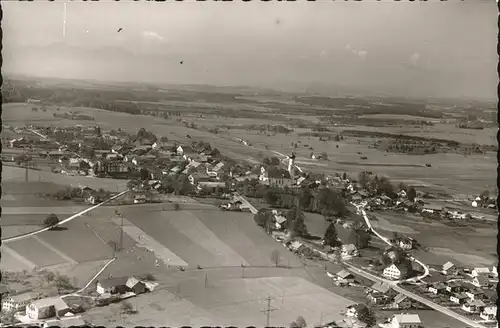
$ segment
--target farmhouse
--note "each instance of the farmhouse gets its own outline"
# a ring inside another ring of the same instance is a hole
[[[400,267],[399,267],[395,264],[391,264],[391,265],[387,267],[383,270],[383,274],[384,276],[394,280],[397,280],[401,278],[402,272]]]
[[[453,263],[448,261],[442,267],[442,273],[446,275],[447,274],[451,274],[455,273],[457,269],[456,267]]]
[[[390,298],[389,296],[379,292],[371,292],[367,297],[367,298],[371,303],[379,305],[386,304],[387,304],[390,302]]]
[[[384,282],[378,282],[374,284],[371,287],[372,290],[385,294],[393,296],[395,296],[396,292],[390,287],[390,285]]]
[[[483,290],[479,289],[472,289],[464,293],[472,300],[477,300],[484,299],[485,295]]]
[[[464,293],[455,293],[457,294],[452,294],[450,297],[450,301],[456,304],[463,304],[470,298]]]
[[[483,267],[479,268],[474,268],[471,273],[472,276],[474,277],[478,277],[478,276],[483,274],[486,275],[490,274],[490,271],[488,267]]]
[[[480,313],[480,317],[484,320],[488,320],[492,321],[496,319],[497,307],[498,306],[486,306],[488,307],[484,307],[484,308]]]
[[[64,316],[65,314],[69,312],[69,308],[67,304],[59,297],[54,297],[50,298],[41,299],[34,301],[28,305],[26,309],[26,313],[30,319],[44,319],[54,317],[54,316],[59,318]]]
[[[143,204],[147,202],[147,197],[144,195],[136,195],[134,198],[134,204]]]
[[[436,283],[432,285],[427,289],[430,291],[430,292],[436,295],[439,294],[443,294],[446,290],[446,286],[442,283]]]
[[[355,278],[353,274],[346,270],[341,270],[336,274],[337,278],[337,281],[340,283],[344,283],[348,284],[349,283],[353,283]]]
[[[447,283],[446,284],[446,291],[449,293],[458,293],[463,291],[462,285],[460,282],[456,281],[452,281]]]
[[[405,295],[403,294],[398,294],[394,299],[391,305],[392,308],[399,309],[409,309],[413,307],[414,307],[413,301]]]
[[[358,251],[355,245],[353,244],[349,244],[345,245],[342,245],[341,250],[341,255],[344,259],[359,255],[358,254]]]
[[[142,282],[137,279],[138,278],[133,277],[129,277],[125,285],[130,291],[136,294],[141,294],[145,292],[146,292],[147,289],[145,283]]]
[[[405,250],[411,250],[413,248],[413,244],[411,239],[407,238],[400,238],[398,242],[399,247]]]
[[[420,317],[416,314],[396,314],[391,317],[390,321],[391,325],[391,328],[419,328],[423,327],[422,321],[421,321]]]
[[[471,282],[474,286],[481,288],[489,288],[493,286],[493,283],[492,283],[487,275],[482,274],[473,278]]]
[[[100,295],[108,293],[115,294],[119,293],[121,294],[126,292],[127,290],[127,286],[126,286],[128,279],[128,277],[118,277],[114,278],[110,278],[102,280],[97,281],[97,288],[96,290]]]
[[[462,309],[467,312],[472,313],[478,313],[482,311],[482,310],[485,306],[484,302],[480,300],[469,300],[462,305]]]
[[[20,294],[14,295],[10,295],[2,298],[2,310],[7,311],[20,311],[24,310],[29,303],[34,300],[38,299],[38,295],[33,292],[27,292]]]

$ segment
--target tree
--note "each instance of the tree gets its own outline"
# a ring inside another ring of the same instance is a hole
[[[360,172],[358,176],[358,181],[361,186],[367,190],[369,179],[370,181],[368,173],[365,171],[361,172]]]
[[[349,241],[352,243],[359,249],[367,248],[368,247],[371,240],[371,235],[364,226],[364,225],[358,223],[354,225],[349,236]]]
[[[324,160],[328,160],[328,156],[327,152],[323,152],[322,151],[321,156]]]
[[[57,274],[54,280],[55,286],[56,286],[58,290],[63,290],[74,289],[74,287],[71,282],[69,278],[69,277],[63,275]]]
[[[340,247],[342,244],[340,240],[339,241],[338,236],[335,225],[334,223],[330,223],[330,224],[326,230],[324,236],[324,240],[326,245],[333,247]]]
[[[275,265],[277,268],[280,260],[280,254],[278,250],[274,250],[271,254],[271,261],[276,264]]]
[[[163,136],[160,138],[160,142],[167,143],[169,139],[165,136]]]
[[[264,195],[264,200],[271,206],[275,206],[279,200],[277,192],[272,188],[266,191]]]
[[[175,211],[179,211],[180,209],[180,205],[177,203],[174,204],[174,209]]]
[[[323,213],[327,213],[331,216],[338,216],[342,217],[348,214],[348,210],[344,200],[338,192],[333,189],[329,188],[321,188],[317,195],[318,205],[318,209]]]
[[[490,196],[490,192],[487,190],[484,191],[480,194],[480,198],[483,200],[488,200]]]
[[[362,304],[358,306],[357,311],[358,316],[357,316],[360,321],[365,323],[368,327],[373,327],[376,325],[377,321],[376,316],[372,308],[368,307]]]
[[[270,161],[271,165],[276,166],[280,165],[281,161],[279,160],[280,159],[274,156],[273,155],[270,159]]]
[[[377,185],[376,183],[376,188],[379,194],[381,194],[383,193],[389,196],[394,193],[394,187],[390,181],[387,177],[384,176],[377,180],[376,179]]]
[[[141,182],[137,180],[131,180],[127,182],[127,188],[132,190],[137,188],[141,186]]]
[[[141,180],[149,180],[150,176],[150,175],[149,171],[145,168],[141,168],[140,170],[140,174]]]
[[[345,180],[347,180],[347,174],[345,171],[342,175],[342,179]]]
[[[118,243],[112,240],[111,240],[107,242],[108,245],[115,253],[118,249]]]
[[[407,195],[407,197],[410,201],[414,202],[417,195],[416,191],[414,187],[410,187],[408,190]]]
[[[221,155],[220,151],[216,148],[214,148],[210,153],[211,156],[214,157],[219,157]]]
[[[298,236],[305,236],[308,234],[306,224],[305,226],[304,218],[305,220],[304,214],[302,210],[298,208],[294,208],[290,210],[289,210],[286,215],[287,221],[286,220],[287,229],[295,235]]]
[[[44,221],[44,225],[47,227],[53,227],[59,223],[59,219],[56,214],[51,214],[47,216]]]
[[[54,281],[56,277],[56,276],[53,272],[49,271],[48,271],[44,273],[44,277],[48,284],[49,283],[50,283]]]
[[[306,211],[310,210],[313,202],[314,198],[311,192],[308,188],[305,188],[301,190],[299,194],[299,207],[304,210]]]
[[[405,258],[398,263],[398,269],[400,270],[401,274],[400,278],[403,279],[407,279],[411,277],[413,273],[411,262],[408,258]]]
[[[133,306],[130,302],[127,301],[123,302],[121,308],[120,307],[121,313],[128,314],[132,314],[137,312],[137,310],[134,310]]]
[[[260,209],[254,216],[254,220],[258,226],[265,227],[266,227],[267,221],[270,220],[271,216],[272,216],[272,212],[267,209]]]

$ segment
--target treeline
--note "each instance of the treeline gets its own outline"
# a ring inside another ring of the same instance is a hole
[[[348,205],[343,192],[325,186],[321,187],[316,190],[308,188],[302,188],[298,190],[287,188],[280,188],[272,187],[260,184],[258,180],[247,180],[237,183],[235,187],[239,193],[247,197],[263,199],[270,207],[286,209],[299,208],[307,212],[322,214],[325,218],[340,217],[345,217],[350,213]]]

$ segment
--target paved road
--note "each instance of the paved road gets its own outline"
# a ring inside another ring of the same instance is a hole
[[[349,270],[356,274],[360,275],[375,282],[384,282],[391,286],[394,290],[411,298],[435,310],[451,317],[464,323],[470,327],[481,328],[486,328],[486,327],[455,312],[445,307],[439,305],[434,302],[409,291],[398,286],[396,282],[389,280],[381,278],[356,267],[349,263],[344,262],[349,268]]]
[[[358,205],[353,203],[350,203],[355,206],[364,219],[369,229],[378,237],[383,241],[390,246],[394,246],[392,244],[388,238],[381,235],[374,229],[364,209],[364,206],[366,206],[366,202]],[[429,269],[424,263],[413,257],[409,258],[415,262],[419,264],[420,266],[424,268],[424,272],[421,276],[409,278],[405,281],[411,282],[415,282],[424,278],[428,276],[430,273]]]
[[[258,212],[258,210],[249,202],[242,196],[237,193],[236,192],[234,199],[237,200],[241,201],[243,203],[248,207],[249,207],[252,214],[257,214]]]
[[[372,274],[358,268],[349,263],[343,262],[349,267],[351,271],[375,282],[383,281],[391,286],[394,290],[411,298],[437,311],[449,316],[466,324],[471,327],[480,328],[486,328],[486,327],[467,318],[458,314],[455,312],[445,307],[439,305],[425,298],[402,288],[397,285],[398,282],[378,277]],[[257,213],[256,208],[248,202],[245,198],[238,194],[237,193],[235,198],[243,202],[251,209],[252,213]],[[365,213],[363,213],[369,227],[378,237],[391,245],[386,238],[378,234],[372,227]],[[414,259],[426,269],[426,273],[422,277],[427,276],[429,272],[426,266],[418,260]]]

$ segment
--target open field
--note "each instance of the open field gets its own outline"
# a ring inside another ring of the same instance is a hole
[[[129,207],[124,211],[125,217],[151,237],[191,266],[201,265],[203,267],[232,266],[248,265],[255,266],[273,265],[270,256],[273,250],[283,248],[253,223],[253,215],[245,213],[223,212],[215,208],[208,208],[204,206],[199,209],[172,211],[164,211],[158,210],[149,212],[145,216],[144,207]],[[282,254],[284,263],[297,264],[297,259],[283,250]]]
[[[391,236],[393,232],[399,232],[415,238],[424,246],[430,248],[430,252],[423,252],[419,251],[417,257],[428,264],[434,264],[441,265],[449,261],[467,266],[490,266],[496,263],[496,231],[491,223],[479,223],[469,222],[467,227],[450,227],[438,221],[425,222],[422,218],[402,214],[380,213],[374,213],[380,221],[373,221],[373,225],[382,235]]]
[[[65,264],[74,264],[112,258],[112,252],[107,245],[102,242],[91,230],[87,228],[82,220],[74,220],[64,225],[63,230],[50,231],[46,231],[31,237],[6,243],[6,246],[13,251],[9,253],[23,263],[27,261],[41,268]],[[4,229],[5,233],[2,238],[5,238],[40,229],[42,226],[29,225],[25,226],[13,225],[7,225]]]
[[[124,325],[156,326],[169,325],[218,325],[249,326],[261,321],[265,325],[265,315],[260,311],[266,307],[265,298],[269,295],[272,299],[272,307],[279,309],[271,314],[270,326],[286,326],[298,316],[302,315],[310,325],[319,323],[322,316],[325,322],[341,319],[340,311],[353,302],[336,295],[301,278],[262,278],[260,279],[234,279],[217,282],[212,284],[206,289],[201,286],[194,286],[188,290],[196,293],[185,295],[181,289],[178,299],[171,291],[159,290],[150,295],[137,297],[138,314],[127,316]],[[92,309],[88,314],[91,322],[98,325],[114,322],[121,323],[113,306]]]
[[[80,185],[87,186],[93,189],[103,188],[112,192],[125,190],[126,186],[127,180],[122,180],[103,178],[92,178],[84,176],[70,176],[43,171],[35,170],[28,170],[28,181],[39,182],[49,182],[61,186],[60,189],[70,186],[78,186]],[[16,167],[4,166],[2,172],[2,182],[9,182],[13,181],[17,182],[21,182],[25,181],[25,169]],[[5,192],[8,193],[8,188]]]
[[[199,129],[188,129],[173,119],[167,120],[157,117],[121,113],[89,108],[71,108],[75,111],[94,116],[103,129],[121,128],[134,134],[140,127],[148,127],[148,130],[160,136],[164,135],[175,141],[188,142],[187,133],[193,138],[208,141],[223,151],[225,155],[238,159],[251,161],[260,160],[262,156],[270,156],[273,150],[286,154],[296,151],[298,157],[297,162],[305,162],[311,151],[317,154],[326,151],[330,158],[330,162],[319,162],[302,165],[309,170],[330,173],[346,171],[354,176],[369,165],[371,170],[397,181],[412,180],[422,189],[453,194],[476,194],[487,188],[494,189],[494,182],[495,159],[493,154],[467,156],[451,154],[419,155],[391,154],[368,148],[377,138],[359,138],[349,137],[339,142],[320,142],[318,138],[299,136],[299,133],[310,132],[310,130],[296,128],[290,135],[278,134],[271,137],[242,129],[229,130],[229,135],[223,134],[216,135]],[[496,144],[494,129],[474,130],[458,129],[452,124],[443,124],[439,123],[434,126],[421,128],[407,127],[385,127],[383,131],[389,133],[441,138],[467,143]],[[24,121],[31,112],[31,106],[23,104],[6,104],[4,110],[4,120],[14,122]],[[210,128],[220,125],[221,118],[210,115],[202,119],[194,118],[186,114],[185,119]],[[270,124],[266,116],[259,119],[258,115],[254,118],[233,119],[231,125],[245,124]],[[380,131],[380,128],[355,125],[347,127],[338,127],[333,129],[338,133],[345,129],[371,131]],[[36,113],[50,120],[55,109],[50,107],[46,113]],[[75,121],[57,119],[57,125],[74,125]],[[253,147],[242,146],[235,138],[241,138],[249,141]],[[315,118],[314,107],[302,116]],[[298,149],[293,149],[290,141],[301,142]],[[359,152],[369,158],[361,161]],[[432,164],[432,167],[425,167],[425,163]],[[256,102],[250,106],[258,107]],[[283,104],[283,110],[289,105]],[[68,110],[60,105],[63,111]],[[222,114],[224,110],[216,110]],[[452,175],[456,179],[448,179]]]

